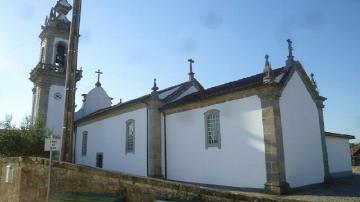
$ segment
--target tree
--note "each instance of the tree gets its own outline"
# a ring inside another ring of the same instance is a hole
[[[8,115],[4,121],[0,121],[0,157],[31,156],[48,157],[49,152],[44,152],[44,138],[51,135],[51,131],[46,128],[44,123],[43,118],[39,118],[32,125],[28,117],[26,117],[24,122],[23,122],[20,127],[16,127],[12,122],[12,117]]]

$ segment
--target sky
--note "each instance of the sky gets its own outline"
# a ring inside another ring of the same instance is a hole
[[[83,1],[80,34],[78,66],[83,68],[83,78],[78,82],[76,99],[77,105],[81,105],[81,94],[86,93],[94,87],[97,77],[94,72],[98,69],[105,73],[100,77],[102,85],[109,95],[114,98],[113,104],[135,98],[151,92],[153,78],[157,78],[157,84],[161,89],[187,80],[189,69],[187,59],[192,57],[195,61],[193,66],[196,79],[206,88],[247,77],[262,72],[264,65],[264,55],[269,54],[273,69],[284,65],[288,52],[286,39],[291,38],[293,42],[295,59],[300,61],[308,74],[314,72],[321,96],[327,97],[324,110],[325,128],[328,131],[354,135],[360,140],[360,0],[301,0],[296,1],[280,0],[155,0],[150,1],[144,0],[105,0],[103,1]],[[33,85],[29,79],[29,73],[39,61],[40,51],[40,40],[38,36],[46,16],[57,0],[18,0],[14,1],[0,0],[0,17],[1,21],[0,40],[0,121],[7,115],[12,115],[14,123],[20,124],[24,117],[31,114],[32,90]]]

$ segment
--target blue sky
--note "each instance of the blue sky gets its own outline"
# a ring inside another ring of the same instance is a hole
[[[100,68],[104,73],[101,79],[103,86],[116,104],[120,98],[124,101],[149,93],[154,76],[158,79],[158,87],[163,88],[187,80],[188,66],[187,59],[191,57],[195,60],[194,68],[195,76],[205,87],[210,87],[262,72],[264,64],[264,54],[269,53],[273,68],[284,65],[287,53],[286,39],[291,38],[294,43],[294,55],[304,66],[307,73],[314,72],[322,96],[328,97],[324,113],[326,130],[355,135],[360,139],[360,22],[360,0],[308,0],[296,1],[274,0],[269,1],[261,0],[248,1],[242,0],[161,0],[143,1],[108,0],[106,1],[83,1],[78,65],[83,67],[85,77],[78,83],[77,104],[81,104],[81,93],[87,93],[94,85],[97,79],[94,71]],[[39,33],[40,27],[56,0],[22,0],[10,1],[0,0],[1,5],[0,12],[1,25],[0,36],[0,119],[11,113],[15,122],[20,123],[24,116],[31,113],[32,84],[28,79],[30,70],[39,62],[40,46]]]

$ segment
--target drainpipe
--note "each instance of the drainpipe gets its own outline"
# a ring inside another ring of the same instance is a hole
[[[165,176],[164,176],[167,181],[167,147],[166,132],[166,114],[167,113],[163,112],[164,122],[164,170]]]

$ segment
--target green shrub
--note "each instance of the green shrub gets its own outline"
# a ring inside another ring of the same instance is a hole
[[[6,116],[5,120],[0,122],[0,156],[3,157],[28,156],[49,157],[49,152],[44,152],[44,141],[45,137],[49,137],[52,133],[45,126],[43,118],[39,118],[35,123],[31,124],[30,119],[27,117],[20,127],[16,127],[16,126],[12,124],[12,116]]]

